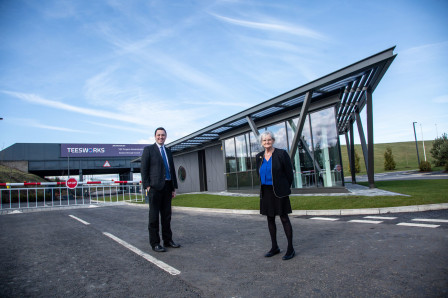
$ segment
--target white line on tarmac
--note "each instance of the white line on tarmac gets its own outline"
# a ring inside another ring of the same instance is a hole
[[[425,224],[409,223],[399,223],[396,225],[407,226],[419,227],[436,228],[440,226],[440,225]]]
[[[338,218],[334,218],[318,217],[313,217],[309,219],[322,220],[331,221],[335,221],[339,220]]]
[[[348,222],[363,223],[378,224],[384,222],[382,221],[363,220],[351,220]]]
[[[69,215],[69,216],[82,223],[86,225],[87,225],[91,224],[75,216],[71,215]]]
[[[181,273],[180,271],[163,262],[144,252],[128,243],[113,235],[109,233],[105,232],[103,232],[103,234],[122,245],[123,246],[150,262],[172,275],[177,275]]]
[[[392,220],[398,218],[396,217],[389,217],[373,216],[366,216],[363,218],[369,219],[373,219],[388,220]]]
[[[411,219],[414,221],[430,222],[435,222],[448,223],[448,220],[442,219]]]

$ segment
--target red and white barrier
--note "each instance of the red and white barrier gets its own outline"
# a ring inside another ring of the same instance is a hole
[[[53,186],[55,185],[64,186],[66,185],[66,181],[62,181],[60,182],[33,182],[13,183],[0,183],[0,186],[4,186],[8,187],[13,186]],[[134,184],[136,183],[141,184],[141,181],[89,181],[87,182],[78,182],[78,185],[82,185],[97,184],[95,185],[102,184]]]

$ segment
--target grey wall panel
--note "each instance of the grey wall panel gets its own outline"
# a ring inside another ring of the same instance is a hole
[[[178,193],[199,192],[200,190],[199,175],[198,156],[198,152],[192,152],[187,154],[176,156],[174,158],[175,169],[178,181]],[[178,173],[178,170],[180,166],[184,167],[186,171],[186,177],[185,181],[180,181]]]
[[[223,152],[221,149],[221,145],[210,147],[205,149],[206,166],[207,178],[207,183],[208,191],[226,191],[225,174],[224,176],[225,171],[223,159]]]

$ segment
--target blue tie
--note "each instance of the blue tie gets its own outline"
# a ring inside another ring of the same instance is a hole
[[[165,167],[166,180],[171,180],[170,173],[170,172],[167,159],[164,149],[163,145],[160,149],[161,149],[161,153]]]

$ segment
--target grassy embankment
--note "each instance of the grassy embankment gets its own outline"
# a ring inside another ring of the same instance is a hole
[[[416,147],[415,142],[399,142],[393,143],[374,144],[374,172],[379,173],[386,172],[384,169],[384,154],[387,147],[391,147],[396,167],[395,171],[419,170],[418,165]],[[350,176],[347,150],[346,145],[342,145],[341,148],[342,162],[345,176]],[[432,170],[443,170],[443,167],[434,167],[433,159],[431,156],[430,151],[432,147],[433,141],[425,141],[425,147],[427,160],[431,162]],[[355,149],[360,159],[360,164],[361,172],[357,174],[362,175],[366,174],[366,169],[362,153],[361,145],[355,145]],[[423,142],[419,140],[418,146],[420,161],[424,161]]]
[[[0,183],[23,183],[24,181],[31,182],[45,182],[48,181],[36,175],[23,172],[3,165],[0,165]]]

